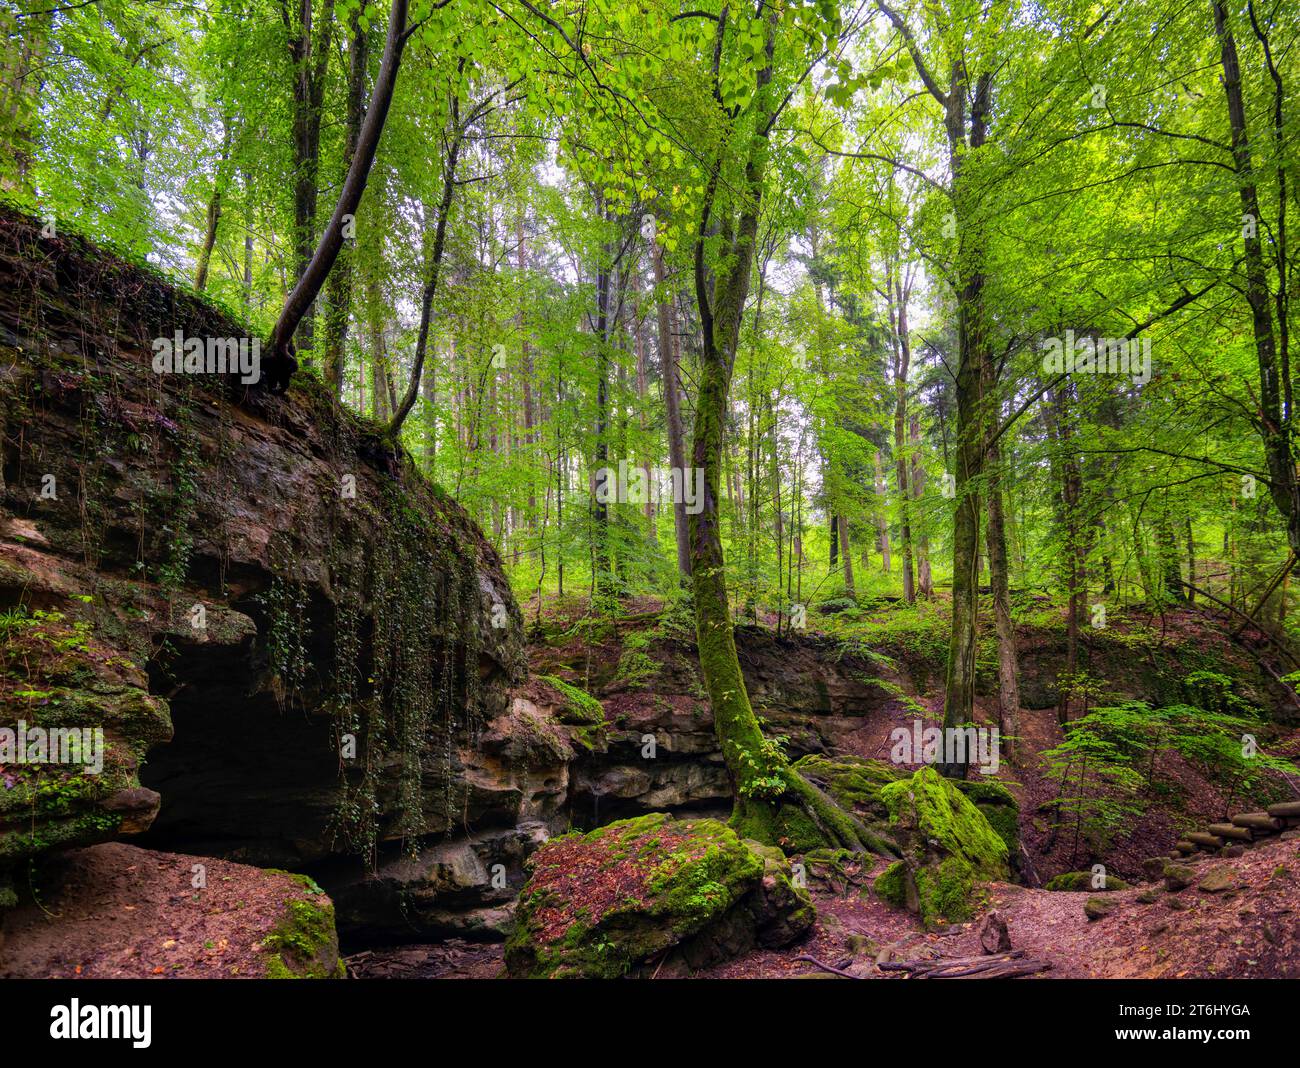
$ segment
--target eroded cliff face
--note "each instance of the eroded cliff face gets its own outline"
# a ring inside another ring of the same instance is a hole
[[[0,210],[0,593],[4,670],[0,686],[0,725],[103,727],[105,768],[11,760],[0,771],[0,867],[10,868],[46,851],[144,831],[147,844],[299,870],[337,858],[379,859],[396,844],[462,838],[551,818],[565,794],[568,754],[561,748],[502,743],[522,709],[509,692],[525,675],[519,615],[497,555],[465,512],[308,379],[280,397],[227,376],[157,374],[151,364],[156,337],[244,338],[247,329],[209,305],[71,235],[43,239],[36,221]]]

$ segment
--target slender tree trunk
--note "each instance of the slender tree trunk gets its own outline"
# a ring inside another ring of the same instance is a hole
[[[1242,208],[1247,302],[1250,307],[1259,374],[1258,420],[1266,457],[1271,498],[1287,523],[1288,542],[1292,551],[1300,552],[1300,484],[1291,445],[1291,391],[1289,355],[1285,349],[1281,353],[1281,368],[1270,302],[1268,272],[1260,237],[1265,228],[1259,205],[1236,42],[1228,22],[1228,12],[1222,0],[1210,0],[1219,44],[1223,85],[1227,101],[1235,170]]]
[[[345,350],[352,300],[354,249],[345,245],[340,250],[339,259],[327,282],[325,333],[323,352],[325,378],[337,397],[341,395],[344,372]],[[359,143],[364,114],[363,107],[368,61],[369,32],[360,25],[361,7],[353,12],[346,104],[346,130],[342,180],[345,181]]]
[[[950,728],[973,721],[978,614],[979,522],[979,495],[985,447],[983,384],[987,377],[984,367],[988,359],[984,299],[983,237],[969,218],[972,213],[962,173],[966,126],[964,112],[966,85],[962,66],[954,63],[947,98],[946,117],[955,205],[957,209],[959,274],[963,281],[959,295],[958,318],[959,363],[956,375],[957,405],[955,511],[954,516],[952,618],[943,723]],[[980,77],[971,116],[969,142],[971,150],[984,144],[991,94],[991,77]],[[966,777],[968,764],[945,766],[945,773]]]
[[[525,221],[525,202],[521,199],[518,210],[517,223],[518,267],[520,277],[521,304],[517,319],[521,340],[521,359],[523,371],[523,398],[524,442],[531,458],[536,441],[534,429],[536,421],[532,382],[533,374],[533,359],[526,328],[524,309],[527,298],[527,251]],[[530,531],[536,529],[537,498],[534,485],[530,474],[528,496],[528,523]]]
[[[683,421],[680,400],[681,394],[678,379],[678,343],[673,327],[673,307],[671,297],[665,290],[665,269],[662,249],[656,241],[652,246],[653,268],[657,299],[658,348],[660,356],[667,421],[667,431],[670,467],[685,480],[687,475],[685,457]],[[673,501],[673,511],[679,575],[683,580],[691,576],[691,557],[686,506],[685,501]]]
[[[315,219],[319,193],[318,182],[321,123],[334,19],[334,0],[325,0],[320,26],[313,34],[313,0],[300,0],[297,26],[291,27],[286,0],[282,7],[286,30],[290,31],[289,48],[293,69],[294,226],[295,282],[302,279],[310,263],[315,245]],[[312,349],[314,326],[314,293],[297,328],[298,347],[303,350]]]
[[[597,489],[593,502],[595,528],[593,532],[593,593],[597,608],[601,611],[611,611],[615,602],[614,577],[610,552],[610,523],[607,499],[616,484],[617,473],[609,469],[609,443],[608,439],[610,395],[609,373],[610,303],[613,241],[607,240],[602,242],[596,267],[596,312],[594,337],[597,384],[594,467],[596,471]],[[608,225],[609,218],[602,199],[598,205],[600,219]]]
[[[887,575],[891,573],[892,563],[888,521],[882,504],[887,496],[887,483],[885,478],[881,452],[878,448],[874,454],[875,490],[881,506],[876,518],[877,536],[877,543],[881,558],[881,568],[883,573]]]
[[[1178,603],[1184,601],[1184,594],[1179,553],[1167,504],[1159,509],[1154,524],[1163,591],[1163,600],[1167,603]]]
[[[837,518],[838,535],[841,551],[846,596],[853,600],[856,596],[848,524],[846,517],[841,513]]]
[[[203,292],[206,288],[211,258],[216,242],[219,224],[221,219],[226,177],[225,173],[229,155],[231,136],[231,121],[228,117],[224,123],[222,147],[214,178],[213,188],[209,202],[206,217],[205,238],[197,261],[194,286],[197,291]]]
[[[750,137],[738,214],[722,233],[725,253],[710,295],[704,254],[720,175],[716,167],[709,176],[695,246],[695,287],[703,331],[692,461],[704,473],[702,510],[690,517],[693,589],[699,659],[720,746],[732,782],[734,803],[732,821],[742,835],[774,843],[781,837],[781,814],[784,804],[797,804],[830,843],[857,849],[872,837],[860,821],[837,806],[789,766],[778,750],[766,743],[751,705],[735,646],[720,529],[721,470],[729,391],[755,250],[760,204],[769,148],[768,135],[777,113],[771,107],[772,59],[778,15],[774,9],[766,18],[766,63],[758,75],[753,105],[755,128]],[[715,36],[714,69],[715,88],[727,19],[724,7]]]
[[[913,554],[909,478],[906,442],[907,394],[907,381],[910,364],[910,339],[908,335],[907,294],[895,267],[889,305],[891,322],[895,337],[894,349],[895,361],[894,372],[895,398],[893,431],[901,542],[903,595],[906,603],[914,604],[916,594],[913,567]]]
[[[1018,660],[1015,629],[1012,617],[1009,580],[1009,568],[1004,518],[1002,453],[998,443],[991,441],[985,455],[988,473],[987,518],[985,534],[988,554],[999,659],[999,723],[1002,741],[1008,760],[1014,760],[1015,741],[1019,728]]]
[[[440,278],[446,240],[446,233],[456,186],[456,175],[466,127],[460,123],[458,107],[453,103],[453,131],[447,157],[444,162],[443,187],[437,210],[433,237],[425,265],[425,283],[422,294],[421,314],[411,377],[401,402],[397,404],[386,430],[387,434],[396,441],[405,420],[414,406],[423,376],[429,337],[433,301]]]
[[[392,0],[385,50],[354,155],[332,216],[310,260],[286,300],[271,336],[269,360],[288,370],[293,371],[292,341],[299,324],[313,305],[331,270],[342,246],[345,216],[355,214],[366,185],[392,99],[406,41],[408,0]],[[278,369],[276,373],[287,385],[287,375]]]
[[[1082,487],[1079,466],[1074,451],[1073,415],[1070,403],[1071,384],[1067,382],[1048,393],[1049,434],[1057,440],[1059,453],[1061,515],[1064,528],[1064,569],[1067,585],[1067,643],[1064,679],[1058,700],[1058,719],[1062,726],[1070,721],[1071,693],[1078,671],[1079,631],[1086,592],[1079,510]]]
[[[920,418],[918,414],[912,414],[909,425],[909,437],[912,451],[911,472],[911,489],[913,500],[920,501],[923,497],[926,485],[926,477],[921,452]],[[921,598],[929,599],[933,597],[933,585],[930,562],[928,532],[922,527],[917,540],[918,552],[917,581]]]

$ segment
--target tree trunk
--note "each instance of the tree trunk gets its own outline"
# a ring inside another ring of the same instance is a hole
[[[310,263],[315,242],[315,220],[319,194],[318,181],[321,125],[333,25],[334,0],[326,0],[318,32],[313,36],[313,0],[300,0],[297,26],[291,29],[286,0],[281,9],[289,39],[289,50],[293,68],[293,105],[292,116],[294,159],[294,227],[295,281],[301,280]],[[301,350],[310,350],[313,344],[314,315],[310,301],[297,330]]]
[[[910,497],[906,441],[907,380],[910,366],[910,340],[908,336],[907,300],[909,294],[904,288],[895,266],[893,284],[888,302],[895,339],[894,350],[895,357],[894,366],[895,399],[893,431],[902,557],[902,580],[904,601],[909,604],[914,603],[916,594],[914,581]]]
[[[276,375],[287,386],[287,371],[293,371],[292,340],[299,324],[315,301],[341,249],[345,215],[355,215],[367,182],[392,99],[407,37],[406,28],[408,0],[392,0],[384,54],[353,158],[330,220],[310,260],[288,297],[272,332],[268,362],[279,363]]]
[[[1253,224],[1244,230],[1246,298],[1250,307],[1259,373],[1258,421],[1268,467],[1270,495],[1287,524],[1288,543],[1293,552],[1300,552],[1300,484],[1291,446],[1289,357],[1284,349],[1279,373],[1277,344],[1270,304],[1267,268],[1259,235],[1264,229],[1254,172],[1237,50],[1223,0],[1211,0],[1215,28],[1220,44],[1223,87],[1227,100],[1235,169],[1244,219]]]
[[[673,328],[673,309],[670,295],[664,290],[665,272],[662,248],[655,242],[652,246],[652,258],[657,301],[657,319],[659,348],[667,421],[667,431],[670,467],[686,479],[683,422],[680,401],[681,394],[678,379],[678,344]],[[684,501],[673,501],[673,511],[679,575],[683,580],[690,578],[692,566],[686,506]]]
[[[846,596],[851,599],[856,598],[855,586],[847,518],[841,513],[837,518],[838,534],[843,564],[845,591]]]
[[[878,448],[874,453],[875,489],[880,507],[876,518],[878,550],[880,551],[882,572],[887,575],[891,573],[892,562],[888,522],[883,505],[887,495],[887,484],[884,474],[881,452]]]
[[[323,354],[325,380],[332,388],[336,396],[340,396],[344,374],[345,348],[351,308],[353,280],[353,249],[345,246],[340,251],[340,258],[327,283],[326,315]],[[357,8],[352,17],[352,31],[346,105],[346,142],[342,180],[346,180],[347,173],[358,147],[364,114],[363,107],[368,58],[369,32],[360,25],[361,8]]]
[[[214,184],[207,210],[205,236],[196,267],[194,288],[202,293],[206,288],[211,258],[216,241],[222,210],[225,182],[225,168],[228,160],[231,136],[230,124],[231,120],[227,119],[224,124],[222,148],[214,179]]]
[[[733,824],[742,835],[774,844],[780,837],[780,815],[783,804],[795,804],[824,834],[828,843],[851,848],[870,847],[872,836],[857,818],[845,812],[790,767],[778,749],[765,741],[750,702],[735,646],[720,531],[720,495],[722,455],[729,392],[741,322],[753,262],[762,190],[769,149],[768,134],[776,112],[770,109],[772,64],[777,14],[774,10],[766,19],[766,64],[758,74],[754,106],[756,127],[750,138],[738,215],[723,235],[725,252],[710,295],[706,281],[705,248],[719,176],[716,165],[708,179],[703,210],[695,240],[695,286],[702,324],[702,348],[692,461],[703,473],[703,508],[689,520],[699,663],[713,714],[715,729],[733,786]],[[727,20],[724,8],[715,33],[715,80]]]
[[[914,414],[910,417],[909,436],[912,451],[911,472],[911,491],[913,500],[920,501],[924,495],[926,482],[924,466],[921,454],[920,415]],[[928,531],[922,528],[917,541],[918,560],[917,573],[918,592],[922,598],[929,599],[933,596],[933,586],[930,563]]]
[[[1019,694],[1018,683],[1018,663],[1015,628],[1012,617],[1009,587],[1009,566],[1004,523],[1003,476],[1000,446],[991,440],[985,455],[988,472],[987,520],[985,535],[989,562],[999,661],[999,724],[1001,741],[1008,760],[1014,761],[1015,739],[1018,732]]]
[[[612,242],[604,241],[599,252],[600,261],[596,268],[596,314],[594,339],[597,386],[595,425],[595,467],[598,491],[604,479],[604,495],[598,492],[593,501],[595,526],[593,533],[593,593],[599,611],[611,611],[615,602],[614,578],[610,553],[610,527],[608,503],[600,497],[611,493],[611,484],[616,483],[617,474],[609,469],[608,423],[609,419],[609,342]],[[599,215],[604,223],[610,221],[602,201],[599,205]]]

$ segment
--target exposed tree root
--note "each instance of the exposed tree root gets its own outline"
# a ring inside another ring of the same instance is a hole
[[[790,768],[786,774],[788,789],[787,798],[794,798],[813,822],[826,836],[829,844],[857,852],[864,851],[897,857],[901,855],[895,843],[871,831],[857,816],[841,807],[823,791],[798,772]]]
[[[857,816],[843,808],[817,786],[794,769],[787,767],[779,771],[786,788],[778,799],[743,799],[737,802],[731,823],[742,836],[783,848],[788,852],[803,852],[818,847],[841,848],[857,853],[865,852],[894,857],[901,856],[898,847],[891,839],[874,832]],[[800,840],[792,843],[786,829],[795,822],[801,827]]]

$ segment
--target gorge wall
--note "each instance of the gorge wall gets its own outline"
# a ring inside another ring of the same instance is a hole
[[[283,397],[223,376],[155,374],[150,343],[159,336],[246,338],[248,329],[215,307],[72,235],[43,237],[37,221],[4,210],[0,215],[0,596],[4,665],[0,726],[84,726],[104,729],[104,768],[98,775],[77,764],[6,763],[0,798],[0,868],[10,871],[50,851],[143,832],[147,845],[289,868],[366,863],[405,843],[454,838],[496,826],[509,837],[541,833],[565,795],[565,752],[513,730],[510,688],[525,677],[519,614],[497,555],[465,512],[308,378]]]

